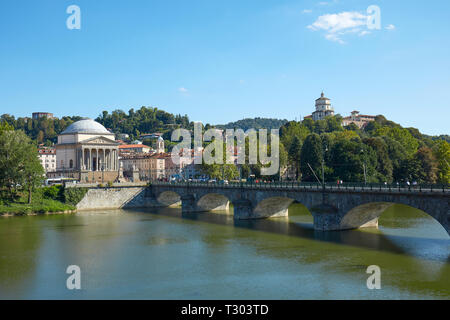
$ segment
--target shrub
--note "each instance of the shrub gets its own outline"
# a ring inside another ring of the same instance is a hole
[[[65,188],[64,191],[64,201],[65,203],[75,205],[79,203],[85,195],[86,194],[88,190],[87,188],[77,187],[74,187],[70,188]]]
[[[59,200],[62,199],[63,188],[62,186],[58,186],[54,185],[56,186],[47,187],[43,188],[43,192],[42,193],[44,198],[47,199]]]

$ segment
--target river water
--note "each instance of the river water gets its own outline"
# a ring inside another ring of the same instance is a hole
[[[0,298],[37,299],[352,299],[450,299],[450,237],[438,222],[420,211],[398,205],[393,206],[380,217],[380,228],[327,233],[317,232],[312,229],[312,217],[303,206],[297,204],[290,206],[288,218],[247,221],[234,221],[232,216],[224,213],[202,213],[182,217],[180,208],[169,208],[158,210],[123,210],[57,215],[0,218]],[[66,268],[70,265],[78,265],[81,271],[81,290],[67,290],[66,285]],[[368,290],[366,283],[369,274],[365,272],[369,265],[378,265],[381,270],[381,290]]]

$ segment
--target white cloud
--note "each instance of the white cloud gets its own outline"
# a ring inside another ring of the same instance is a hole
[[[369,33],[365,31],[361,31],[362,27],[367,25],[367,21],[368,17],[360,12],[352,11],[354,12],[343,12],[335,14],[326,14],[318,17],[316,21],[312,24],[307,27],[311,30],[316,31],[326,31],[325,38],[328,40],[337,42],[342,44],[346,43],[342,39],[342,35],[349,33],[358,33],[362,36]]]
[[[368,31],[364,30],[365,31],[361,31],[359,34],[359,36],[364,36],[369,34],[372,32]]]
[[[184,93],[188,93],[189,91],[189,90],[183,87],[180,87],[178,90],[179,92]]]
[[[305,9],[301,12],[306,14],[307,13],[312,13],[312,10],[308,9]]]
[[[387,30],[392,30],[396,29],[395,25],[391,24],[390,24],[384,28]]]

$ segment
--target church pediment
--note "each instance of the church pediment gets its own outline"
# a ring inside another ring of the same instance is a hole
[[[107,138],[103,136],[98,136],[100,137],[95,137],[78,142],[81,144],[94,145],[104,144],[105,145],[118,145],[119,143],[114,140]]]

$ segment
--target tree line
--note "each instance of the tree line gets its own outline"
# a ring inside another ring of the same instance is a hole
[[[436,139],[422,134],[415,128],[404,128],[382,116],[378,116],[361,129],[354,124],[345,127],[341,126],[342,118],[339,115],[316,121],[307,118],[301,122],[291,121],[280,128],[280,139],[288,154],[288,165],[295,174],[295,180],[311,182],[321,180],[323,176],[327,182],[342,180],[348,182],[391,183],[402,182],[433,183],[450,184],[450,144],[444,139]]]

